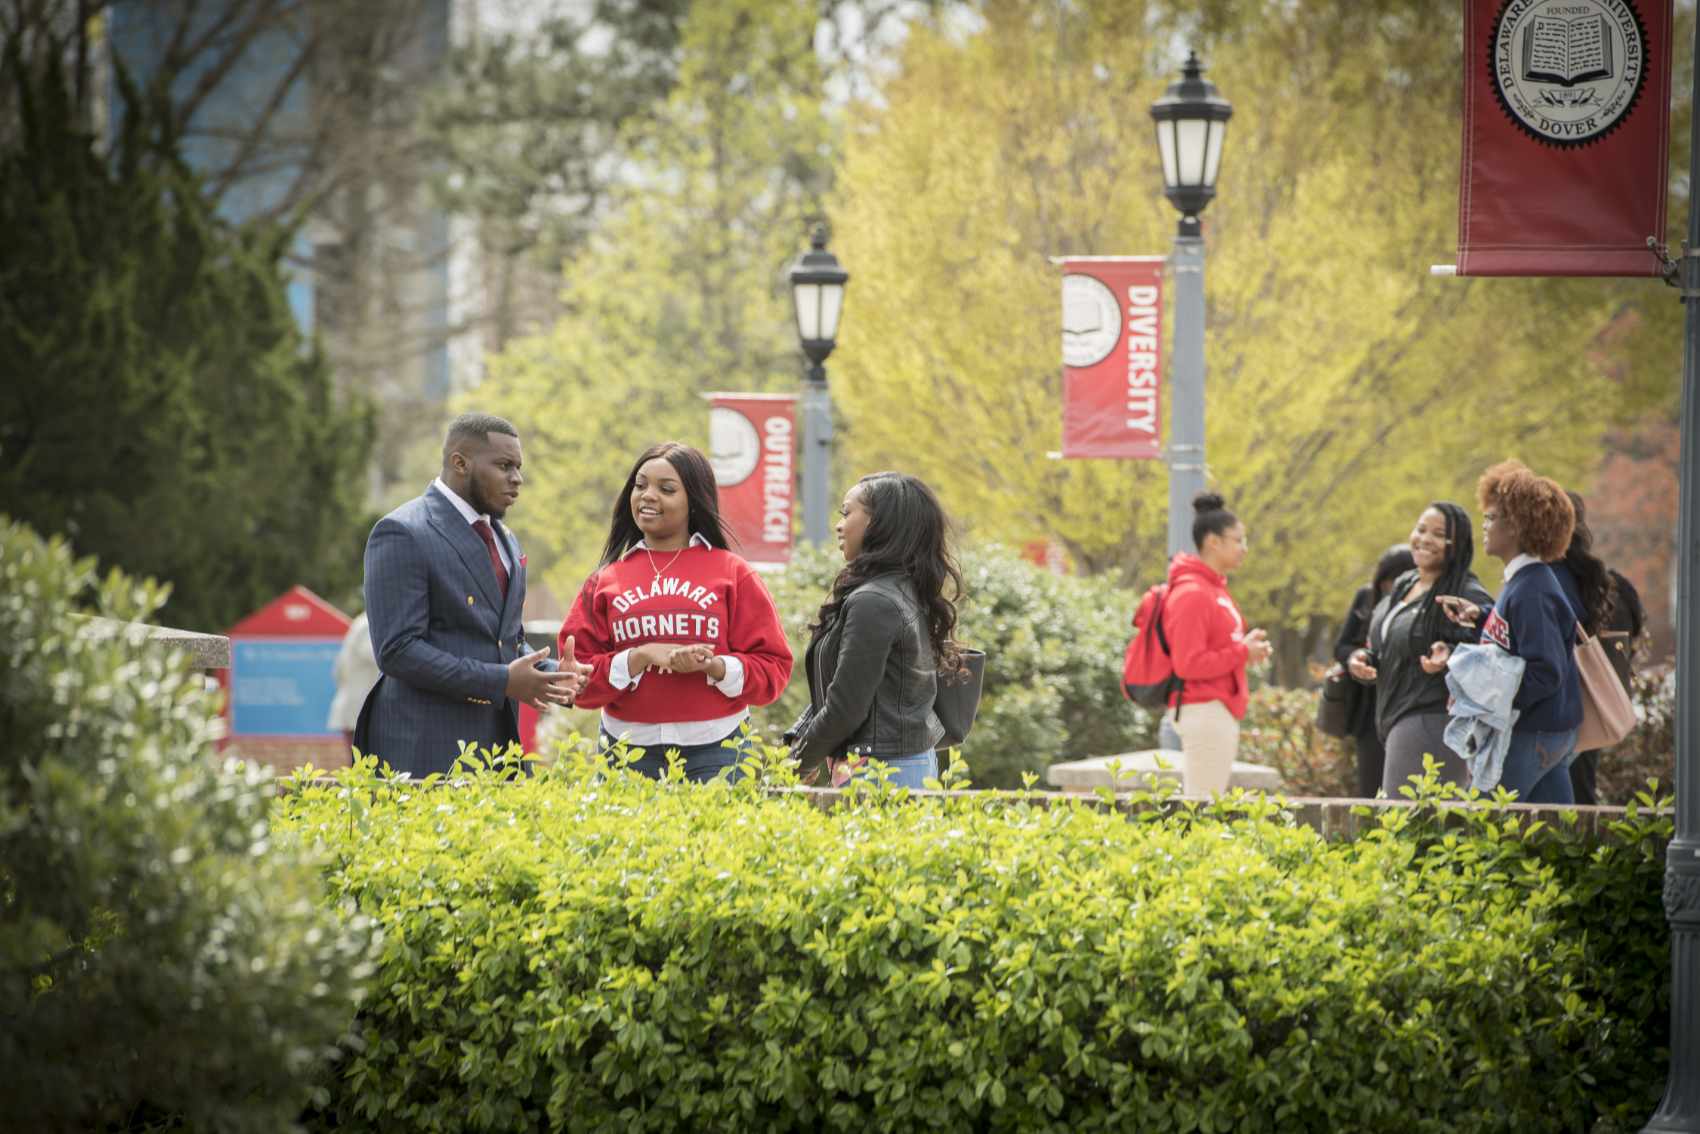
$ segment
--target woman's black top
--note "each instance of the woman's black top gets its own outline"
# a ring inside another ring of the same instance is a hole
[[[1452,644],[1476,642],[1478,630],[1460,626],[1441,616],[1437,633],[1425,636],[1414,634],[1426,596],[1407,604],[1402,602],[1419,578],[1414,570],[1399,576],[1389,594],[1377,604],[1371,619],[1368,647],[1372,665],[1376,667],[1376,724],[1378,736],[1384,743],[1395,723],[1412,714],[1446,711],[1448,696],[1444,672],[1428,675],[1419,664],[1436,640]],[[1481,607],[1493,602],[1492,596],[1471,576],[1461,589],[1461,597]]]
[[[1371,618],[1376,605],[1376,590],[1371,584],[1360,586],[1354,597],[1334,647],[1334,658],[1341,666],[1346,666],[1352,653],[1367,644]],[[1350,699],[1347,712],[1348,735],[1357,736],[1375,723],[1376,686],[1354,682],[1352,689],[1356,695]]]

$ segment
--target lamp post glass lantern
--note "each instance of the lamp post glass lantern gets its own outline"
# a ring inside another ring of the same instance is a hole
[[[1169,472],[1169,508],[1167,546],[1170,557],[1190,548],[1192,499],[1205,488],[1204,244],[1198,215],[1213,200],[1231,106],[1204,77],[1196,53],[1189,52],[1182,76],[1151,106],[1167,198],[1181,214],[1170,260],[1175,298],[1169,443],[1166,454]]]
[[[1182,231],[1198,232],[1197,217],[1214,197],[1231,105],[1219,96],[1214,85],[1202,77],[1202,67],[1195,52],[1190,52],[1181,79],[1171,84],[1163,96],[1149,110],[1155,123],[1166,196],[1182,214]]]
[[[845,288],[850,277],[826,246],[828,234],[825,224],[817,224],[811,234],[811,249],[799,257],[789,272],[796,325],[801,349],[810,362],[802,396],[804,438],[802,498],[805,541],[818,546],[826,541],[828,510],[827,484],[832,436],[831,406],[824,363],[835,347]]]

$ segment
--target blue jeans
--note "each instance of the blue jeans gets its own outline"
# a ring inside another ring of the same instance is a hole
[[[914,789],[925,789],[925,779],[937,778],[939,773],[937,757],[935,749],[929,749],[919,754],[882,760],[871,757],[865,759],[863,768],[854,775],[852,779],[872,779],[866,764],[882,764],[892,771],[886,782],[892,786]]]
[[[670,752],[677,751],[683,763],[686,780],[693,783],[708,782],[730,767],[728,782],[735,782],[742,776],[737,766],[748,754],[748,739],[738,730],[721,740],[699,745],[653,745],[646,748],[628,744],[628,752],[637,755],[629,767],[650,779],[659,780],[665,776]],[[617,740],[604,730],[601,734],[601,745],[605,752],[614,746]]]
[[[1568,767],[1569,759],[1576,749],[1577,729],[1556,732],[1514,731],[1504,762],[1500,786],[1517,792],[1519,802],[1570,805],[1575,802]]]

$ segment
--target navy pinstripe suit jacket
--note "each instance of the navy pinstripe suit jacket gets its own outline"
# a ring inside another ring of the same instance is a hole
[[[373,647],[382,675],[363,705],[354,738],[355,747],[417,777],[450,770],[463,742],[498,748],[517,738],[517,704],[505,696],[508,663],[529,651],[521,630],[527,571],[516,539],[498,522],[493,527],[513,566],[506,600],[501,594],[486,546],[447,497],[431,486],[423,495],[399,507],[376,524],[366,545],[364,592]]]

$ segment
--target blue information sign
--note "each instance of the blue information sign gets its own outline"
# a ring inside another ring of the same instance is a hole
[[[232,734],[255,736],[337,736],[326,724],[335,689],[334,666],[340,646],[340,640],[246,641],[232,641]]]

